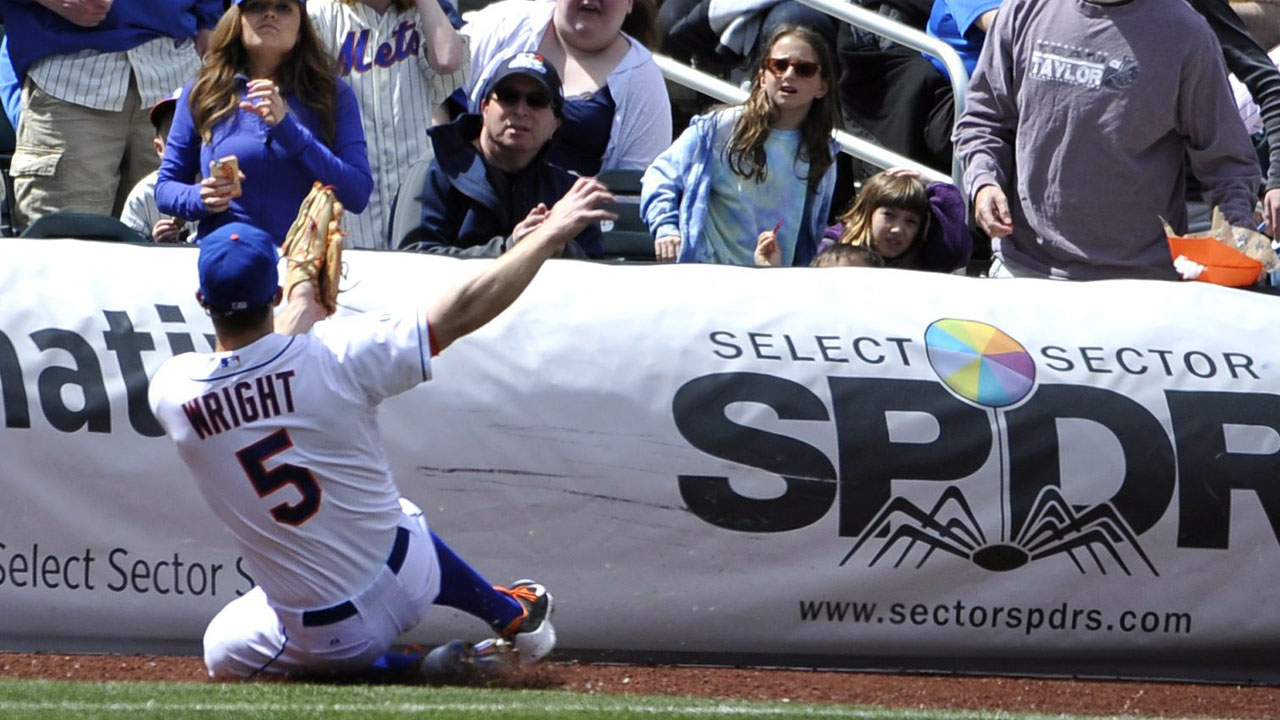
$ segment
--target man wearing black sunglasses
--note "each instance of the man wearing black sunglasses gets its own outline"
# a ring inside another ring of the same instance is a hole
[[[561,123],[563,104],[560,79],[555,68],[536,53],[520,53],[504,62],[488,82],[479,114],[466,114],[447,125],[433,127],[428,131],[435,153],[419,199],[423,209],[421,224],[398,242],[399,248],[459,256],[490,257],[499,255],[536,227],[576,180],[572,174],[546,161],[546,154]],[[592,222],[563,252],[570,257],[600,257],[602,253],[600,224]]]

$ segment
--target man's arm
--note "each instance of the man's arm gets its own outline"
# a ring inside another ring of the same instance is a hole
[[[965,110],[957,120],[953,134],[956,155],[964,169],[964,186],[974,201],[975,221],[991,237],[1007,236],[1012,232],[1011,217],[1003,187],[1012,175],[1014,160],[1014,138],[1017,130],[1018,114],[1013,78],[1012,20],[1009,12],[1000,12],[996,17],[982,50],[971,81]]]
[[[464,67],[464,47],[461,37],[450,22],[438,0],[417,0],[416,4],[422,23],[423,42],[425,43],[425,56],[429,64],[438,74],[448,75]]]
[[[995,9],[984,11],[972,24],[975,26],[981,31],[985,33],[989,31],[990,27],[994,22],[997,12]]]
[[[543,262],[552,257],[583,230],[588,223],[616,219],[616,215],[602,207],[616,201],[605,185],[592,178],[580,178],[566,194],[551,209],[545,220],[512,248],[488,265],[476,276],[451,289],[427,310],[427,320],[433,340],[432,353],[439,353],[456,340],[485,325],[515,301],[533,279]]]
[[[1203,197],[1211,206],[1218,205],[1229,222],[1242,228],[1254,226],[1253,214],[1260,178],[1256,154],[1236,109],[1226,77],[1224,63],[1216,45],[1206,38],[1203,46],[1197,45],[1197,50],[1189,60],[1178,102],[1178,131],[1185,137],[1192,170],[1201,183]]]

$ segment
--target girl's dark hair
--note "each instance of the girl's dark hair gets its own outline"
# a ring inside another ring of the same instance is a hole
[[[240,99],[235,91],[236,75],[248,71],[248,55],[243,43],[239,5],[232,5],[223,15],[213,32],[203,65],[197,75],[188,100],[195,127],[205,142],[211,141],[213,127],[221,120],[236,113]],[[277,70],[275,79],[282,92],[291,92],[315,114],[320,124],[322,140],[331,147],[336,135],[335,113],[337,86],[334,61],[323,50],[302,4],[298,3],[296,10],[301,15],[298,42]]]
[[[734,127],[726,152],[728,163],[735,174],[762,182],[767,176],[765,142],[778,113],[764,89],[762,79],[766,73],[765,64],[775,43],[785,36],[794,36],[811,47],[818,58],[820,77],[827,82],[827,93],[814,100],[800,127],[801,137],[799,157],[809,163],[808,190],[814,192],[834,160],[830,150],[831,134],[840,122],[837,100],[834,55],[828,43],[821,34],[803,25],[782,24],[775,27],[761,47],[749,96]]]
[[[621,31],[634,38],[650,50],[657,50],[660,39],[657,23],[658,7],[656,0],[633,0],[632,10],[626,16],[621,27]]]
[[[928,231],[933,212],[928,197],[926,182],[917,176],[890,173],[884,170],[867,179],[853,204],[840,218],[843,228],[839,243],[872,248],[872,217],[876,209],[884,207],[915,213],[921,219],[917,233],[907,251],[894,258],[885,260],[888,267],[913,267],[916,254]]]

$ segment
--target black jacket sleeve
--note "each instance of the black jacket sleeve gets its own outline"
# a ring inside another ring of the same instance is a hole
[[[1280,188],[1280,72],[1268,56],[1248,32],[1239,16],[1232,10],[1226,0],[1189,0],[1190,4],[1207,20],[1222,47],[1227,67],[1248,89],[1259,108],[1269,146],[1270,163],[1265,186],[1267,190]]]

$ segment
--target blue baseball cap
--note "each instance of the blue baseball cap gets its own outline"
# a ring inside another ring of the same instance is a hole
[[[563,100],[561,80],[554,66],[541,55],[533,52],[520,52],[502,63],[493,73],[485,84],[484,91],[480,97],[481,101],[488,97],[502,81],[514,75],[522,75],[533,79],[552,97],[555,114],[560,115],[563,108]]]
[[[278,288],[279,278],[277,269],[278,257],[276,246],[269,234],[259,228],[243,223],[236,222],[223,225],[201,239],[198,263],[200,289],[206,306],[215,311],[228,312],[268,306]]]
[[[148,117],[152,125],[158,131],[161,129],[161,125],[166,121],[172,118],[178,102],[182,95],[182,88],[180,87],[169,96],[160,100],[150,109]]]

